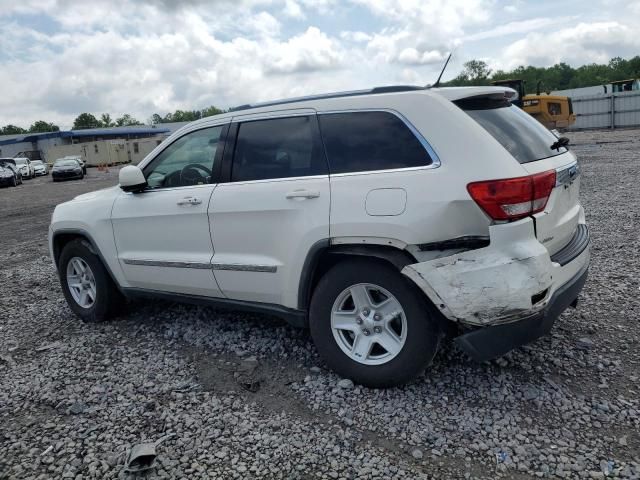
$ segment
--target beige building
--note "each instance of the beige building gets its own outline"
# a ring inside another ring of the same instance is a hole
[[[64,145],[53,146],[48,149],[47,154],[47,162],[51,163],[57,159],[71,155],[80,155],[84,159],[88,166],[109,166],[119,164],[130,163],[137,164],[149,153],[165,139],[167,135],[160,135],[152,137],[127,140],[123,139],[102,140]]]
[[[9,135],[0,137],[0,156],[11,157],[21,156],[33,159],[40,159],[51,164],[57,159],[69,155],[81,155],[88,165],[93,166],[128,163],[138,163],[163,140],[181,125],[172,123],[167,126],[161,125],[140,125],[124,127],[103,128]]]

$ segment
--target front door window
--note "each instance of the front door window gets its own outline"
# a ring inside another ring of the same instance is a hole
[[[206,184],[211,183],[213,166],[219,141],[223,126],[217,126],[191,132],[176,140],[157,156],[144,170],[149,189],[171,188]]]

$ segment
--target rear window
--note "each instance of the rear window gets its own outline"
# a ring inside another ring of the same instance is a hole
[[[79,165],[77,161],[75,160],[57,160],[54,164],[54,166],[71,166],[78,167]]]
[[[551,157],[566,152],[566,148],[562,147],[558,150],[550,148],[558,138],[532,117],[516,106],[503,100],[497,101],[484,98],[471,98],[454,102],[476,121],[502,145],[519,163],[526,163]]]
[[[425,148],[406,124],[395,115],[389,112],[350,112],[348,113],[322,114],[318,116],[329,163],[331,173],[361,172],[423,166],[430,165],[432,160]]]

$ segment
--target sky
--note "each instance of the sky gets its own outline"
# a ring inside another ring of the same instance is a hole
[[[180,109],[200,109],[212,105],[225,109],[240,104],[311,94],[397,84],[433,84],[449,52],[455,52],[443,79],[453,78],[468,59],[483,59],[493,69],[508,69],[521,65],[549,66],[562,61],[574,66],[595,62],[604,63],[616,55],[627,59],[640,53],[640,0],[539,1],[509,0],[249,0],[0,0],[0,125],[13,124],[27,128],[36,120],[51,121],[68,130],[79,113],[110,113],[113,119],[127,112],[142,121]]]

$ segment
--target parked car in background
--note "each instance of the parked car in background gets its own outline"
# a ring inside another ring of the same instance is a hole
[[[50,248],[69,307],[84,321],[102,321],[123,302],[121,296],[153,296],[278,314],[297,326],[308,326],[315,345],[329,367],[342,376],[367,386],[384,387],[408,382],[427,367],[445,334],[455,337],[455,343],[477,361],[488,361],[549,332],[561,312],[575,303],[587,277],[589,262],[589,234],[579,197],[580,169],[566,142],[509,101],[516,92],[506,87],[428,88],[399,86],[245,106],[191,123],[174,133],[138,166],[124,166],[119,172],[119,186],[85,194],[55,207],[49,235]]]
[[[19,169],[16,167],[15,162],[12,158],[8,159],[0,159],[0,186],[16,186],[22,183],[22,175]]]
[[[69,160],[77,160],[80,165],[83,171],[83,175],[87,173],[86,164],[81,155],[70,155],[62,158],[62,159]]]
[[[84,175],[83,170],[79,162],[75,159],[64,159],[64,158],[55,161],[51,171],[51,176],[53,181],[72,179],[83,179]]]
[[[35,171],[33,166],[31,162],[28,158],[14,158],[15,163],[18,168],[21,172],[22,178],[26,179],[30,179],[35,177]]]
[[[37,176],[41,176],[48,175],[49,173],[49,168],[47,164],[40,160],[35,160],[30,162],[34,168],[35,174]]]

